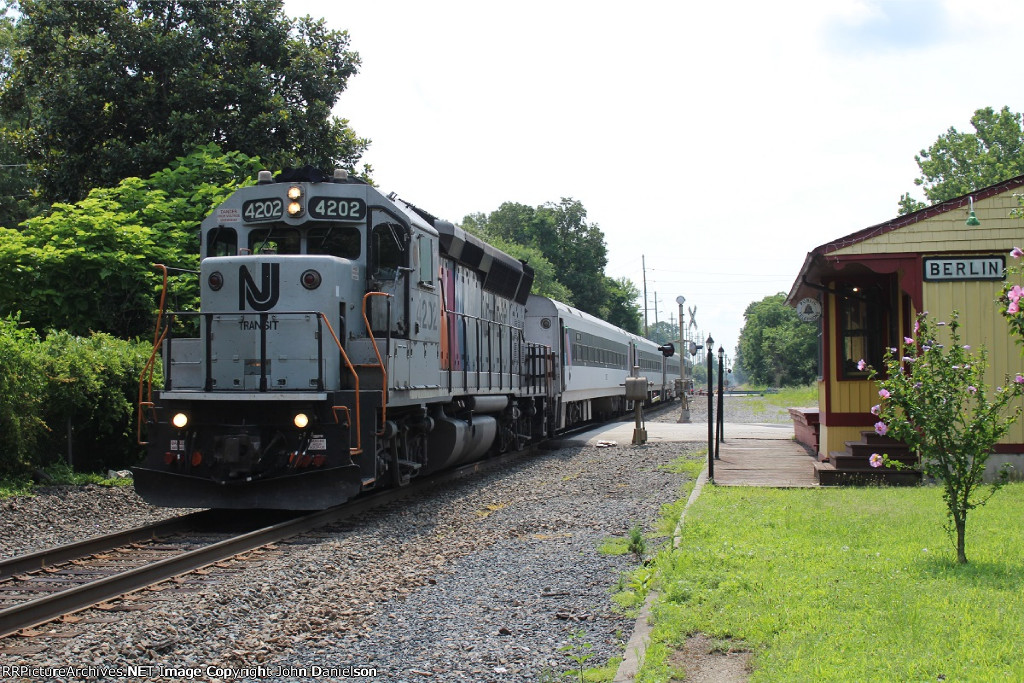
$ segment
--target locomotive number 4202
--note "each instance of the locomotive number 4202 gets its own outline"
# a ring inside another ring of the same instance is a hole
[[[363,221],[366,216],[366,206],[364,201],[360,199],[350,198],[318,197],[310,197],[309,208],[310,217],[322,219],[340,219],[354,221]]]

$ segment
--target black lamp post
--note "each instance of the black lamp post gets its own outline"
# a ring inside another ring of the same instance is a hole
[[[706,356],[708,391],[708,474],[710,480],[714,482],[714,460],[716,456],[715,452],[714,421],[714,402],[713,379],[713,355],[710,350],[713,348],[713,339],[709,333],[706,343]]]

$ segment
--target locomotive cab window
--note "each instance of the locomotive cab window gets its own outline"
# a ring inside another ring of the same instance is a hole
[[[307,243],[306,253],[313,255],[328,255],[353,260],[358,259],[361,253],[361,234],[357,228],[349,226],[334,226],[324,227],[313,227],[308,230],[306,239]]]
[[[418,248],[414,255],[414,259],[416,260],[419,274],[419,284],[432,287],[436,276],[433,253],[433,242],[427,235],[419,235],[416,240]]]
[[[390,280],[397,279],[400,268],[405,267],[407,262],[407,253],[408,233],[405,227],[398,223],[386,220],[374,225],[371,236],[371,241],[373,257],[372,271],[373,277],[384,280]]]
[[[207,232],[207,241],[206,256],[232,256],[237,254],[238,250],[238,239],[235,229],[218,226]]]
[[[268,229],[259,229],[250,231],[248,238],[249,248],[253,254],[301,254],[301,240],[299,230],[292,228],[270,228]]]

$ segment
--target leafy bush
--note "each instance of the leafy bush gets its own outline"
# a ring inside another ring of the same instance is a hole
[[[134,431],[134,406],[138,389],[138,378],[151,351],[151,343],[122,341],[102,333],[80,338],[64,331],[52,332],[44,341],[31,329],[23,326],[17,317],[0,318],[0,473],[9,476],[24,476],[36,469],[63,461],[71,452],[73,465],[80,470],[103,470],[107,468],[122,468],[135,462],[139,454]]]
[[[139,453],[134,430],[134,408],[138,390],[138,379],[151,351],[151,343],[123,341],[102,333],[80,338],[61,330],[52,333],[40,344],[40,353],[47,378],[44,420],[50,429],[46,452],[49,460],[60,459],[66,452],[71,454],[72,465],[79,469],[118,469],[134,463]]]
[[[155,262],[193,270],[198,265],[198,226],[206,215],[236,188],[250,182],[260,168],[260,160],[235,153],[225,153],[211,144],[177,160],[170,167],[145,179],[127,178],[113,188],[96,188],[83,200],[73,204],[55,204],[47,215],[29,219],[16,230],[0,228],[0,268],[6,275],[0,286],[0,315],[21,310],[24,319],[37,329],[64,329],[78,336],[101,330],[125,339],[150,334],[161,281],[151,265]],[[198,295],[193,277],[187,277],[177,290],[181,298],[171,305],[182,308],[195,308]]]
[[[38,353],[38,338],[33,330],[22,326],[19,315],[0,318],[0,473],[11,474],[25,471],[33,465],[38,454],[38,447],[46,435],[46,426],[40,415],[44,392],[44,378]]]

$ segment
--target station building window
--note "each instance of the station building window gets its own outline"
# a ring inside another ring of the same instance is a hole
[[[876,285],[866,286],[844,285],[837,292],[840,334],[841,376],[845,379],[867,379],[868,369],[858,370],[858,364],[861,359],[880,372],[883,366],[886,314],[889,303],[880,286]]]

